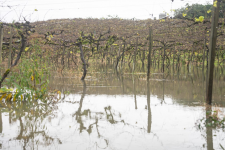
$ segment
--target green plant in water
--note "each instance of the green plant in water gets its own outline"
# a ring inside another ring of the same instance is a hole
[[[198,129],[203,129],[204,127],[219,128],[225,129],[225,117],[223,113],[219,108],[218,106],[215,106],[213,110],[206,110],[206,117],[204,117],[201,119],[197,120],[196,126],[197,124]]]
[[[34,99],[39,99],[44,100],[49,97],[48,96],[48,82],[49,84],[48,76],[50,75],[50,71],[48,67],[47,68],[47,63],[44,63],[43,59],[38,56],[41,56],[41,50],[38,46],[34,46],[33,48],[35,52],[31,55],[30,59],[26,58],[24,54],[19,65],[14,70],[6,80],[5,84],[8,86],[15,88],[16,89],[12,92],[6,93],[8,89],[4,87],[4,88],[0,89],[0,91],[5,91],[2,96],[0,100],[4,98],[11,101],[11,100],[15,101],[19,99],[24,101]],[[13,90],[9,89],[8,90],[9,90]]]

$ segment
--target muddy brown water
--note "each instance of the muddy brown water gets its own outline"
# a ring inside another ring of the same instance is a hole
[[[225,129],[205,127],[203,124],[199,124],[199,120],[206,116],[206,110],[203,104],[205,99],[205,73],[198,67],[181,67],[178,69],[169,68],[163,73],[157,68],[151,70],[151,77],[149,82],[146,81],[146,73],[142,71],[137,71],[133,74],[129,71],[124,72],[120,71],[116,72],[112,67],[101,66],[90,70],[86,78],[85,82],[80,81],[81,73],[65,73],[61,75],[54,73],[50,80],[50,86],[54,89],[60,90],[63,93],[68,93],[61,95],[62,99],[46,103],[36,102],[0,103],[0,149],[14,150],[27,149],[70,150],[94,150],[98,149],[117,150],[199,150],[216,150],[225,148]],[[217,105],[221,112],[221,118],[225,109],[225,75],[223,66],[215,68],[215,74],[213,96],[213,103]]]

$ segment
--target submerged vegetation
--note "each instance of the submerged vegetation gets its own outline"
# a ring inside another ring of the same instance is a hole
[[[213,106],[213,107],[206,104],[205,103],[205,107],[206,117],[202,117],[204,118],[198,120],[196,124],[197,128],[201,130],[205,127],[210,127],[216,129],[220,128],[225,129],[225,115],[223,111],[222,111],[220,107],[216,106],[217,105]]]

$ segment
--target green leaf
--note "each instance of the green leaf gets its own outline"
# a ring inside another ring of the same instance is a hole
[[[211,10],[208,10],[207,12],[208,14],[211,13]]]

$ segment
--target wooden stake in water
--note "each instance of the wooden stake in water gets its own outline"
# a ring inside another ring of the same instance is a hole
[[[136,45],[134,50],[133,59],[133,73],[135,70],[135,66],[136,60],[136,56],[138,44],[138,36],[136,39]]]
[[[203,74],[203,81],[204,79],[204,69],[205,63],[204,65],[205,61],[205,57],[206,45],[206,39],[204,39],[204,43],[203,56],[203,64],[202,68]]]
[[[84,58],[84,53],[82,47],[82,43],[79,44],[80,52],[80,57],[82,61],[83,65],[83,74],[81,80],[84,80],[86,76],[87,71],[86,66],[86,62]]]
[[[142,67],[144,70],[144,66],[145,54],[145,48],[142,52]]]
[[[163,49],[163,67],[162,65],[163,69],[163,74],[164,72],[164,65],[165,61],[164,63],[165,59],[165,52],[166,46],[165,48],[165,43],[162,44],[164,44]]]
[[[150,72],[151,58],[151,53],[153,44],[153,40],[152,27],[150,27],[149,30],[149,47],[148,60],[148,67],[147,76],[148,80],[150,76]]]
[[[2,63],[2,53],[3,39],[3,27],[4,26],[0,25],[0,63]]]
[[[11,66],[11,61],[12,47],[12,27],[10,27],[10,37],[9,50],[8,63],[8,68],[12,67]]]
[[[206,101],[210,106],[212,102],[212,96],[213,80],[213,73],[214,69],[215,53],[216,46],[217,34],[218,22],[219,10],[220,2],[218,0],[214,0],[214,4],[216,3],[217,4],[216,8],[215,5],[213,8],[213,15],[211,29],[210,43],[209,48],[209,56],[208,73],[206,85]]]
[[[126,42],[124,40],[123,53],[122,54],[121,67],[122,68],[123,63],[124,59],[124,55]]]

